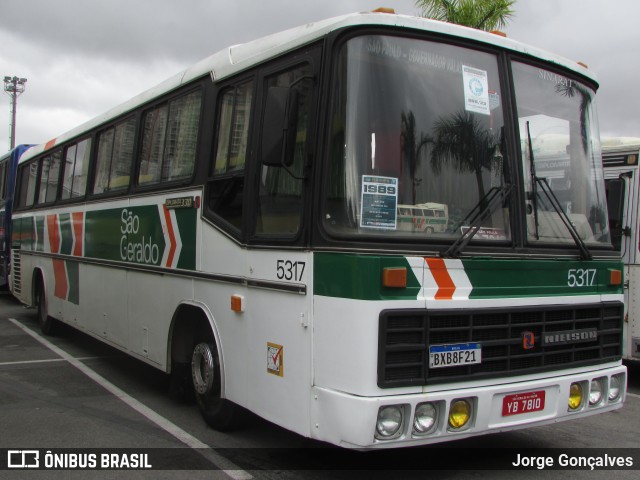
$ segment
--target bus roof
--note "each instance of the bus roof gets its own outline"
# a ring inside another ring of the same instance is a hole
[[[602,138],[601,142],[603,154],[604,153],[622,151],[636,151],[640,150],[640,137],[610,137],[608,138]]]
[[[360,12],[332,18],[300,26],[245,43],[226,48],[201,61],[141,94],[44,144],[38,145],[22,156],[21,163],[57,145],[81,135],[88,131],[114,119],[159,96],[169,92],[193,80],[210,75],[215,82],[243,71],[257,64],[313,42],[332,32],[351,27],[362,26],[400,27],[416,30],[431,32],[448,36],[467,39],[481,43],[496,45],[505,49],[548,61],[569,69],[597,83],[595,76],[586,68],[578,63],[502,36],[471,28],[421,17],[375,12]]]

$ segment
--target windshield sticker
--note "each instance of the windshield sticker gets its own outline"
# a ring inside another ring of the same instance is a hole
[[[360,225],[361,228],[370,228],[396,230],[397,220],[398,186],[398,178],[364,175],[362,178],[362,191]]]
[[[507,236],[505,230],[501,228],[479,227],[476,234],[475,233],[474,239],[491,240],[506,240]],[[460,228],[462,234],[466,234],[466,232],[472,227],[466,226],[461,226]]]
[[[465,102],[465,110],[486,115],[490,115],[490,104],[487,71],[477,69],[464,65],[462,66],[464,90]]]

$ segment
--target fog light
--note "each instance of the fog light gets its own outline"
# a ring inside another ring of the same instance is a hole
[[[459,429],[463,427],[467,424],[471,417],[471,403],[467,399],[463,400],[457,400],[452,403],[450,408],[449,415],[449,425],[454,429]]]
[[[591,381],[590,387],[589,398],[589,406],[595,406],[599,404],[603,398],[604,390],[604,383],[602,378],[598,378]]]
[[[392,438],[398,434],[403,422],[403,416],[402,407],[397,405],[392,406],[386,406],[379,409],[376,427],[376,434],[377,438],[388,439]]]
[[[583,389],[581,383],[573,383],[570,387],[570,394],[568,404],[569,410],[577,410],[582,405],[583,399]]]
[[[609,388],[608,399],[611,403],[619,399],[621,394],[623,378],[623,375],[615,375],[611,377]]]
[[[436,427],[438,416],[437,406],[432,403],[422,403],[417,406],[415,412],[413,428],[414,435],[425,435],[431,432]]]

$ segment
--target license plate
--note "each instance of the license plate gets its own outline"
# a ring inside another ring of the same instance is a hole
[[[545,390],[508,395],[503,398],[502,416],[509,416],[533,412],[543,410],[545,406]]]
[[[433,345],[429,347],[429,368],[438,368],[469,365],[481,363],[481,344],[477,343],[467,343],[465,344]]]

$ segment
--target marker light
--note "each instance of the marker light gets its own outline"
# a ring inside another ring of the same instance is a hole
[[[379,13],[394,14],[396,13],[394,9],[393,8],[381,7],[371,11],[374,13]]]
[[[570,387],[570,393],[569,397],[568,406],[570,410],[577,410],[582,405],[583,397],[583,389],[581,383],[572,383]]]
[[[235,294],[231,296],[231,309],[233,312],[240,313],[244,312],[244,296]]]
[[[413,428],[413,433],[417,435],[425,435],[431,432],[437,424],[438,416],[438,410],[434,403],[421,403],[416,407]]]
[[[592,380],[590,385],[589,400],[589,406],[595,406],[599,404],[603,398],[604,394],[604,383],[603,378],[597,378]]]
[[[622,283],[622,274],[621,270],[617,269],[611,269],[609,270],[610,276],[610,285],[621,285]]]
[[[386,406],[379,409],[376,427],[376,437],[382,439],[389,439],[394,437],[399,433],[403,423],[403,410],[401,405],[394,405],[392,406]]]
[[[449,415],[449,425],[454,429],[459,429],[463,427],[467,424],[471,417],[471,402],[465,399],[454,401],[451,405]]]
[[[389,267],[383,268],[382,275],[382,284],[384,287],[395,288],[405,288],[407,285],[407,269],[403,267],[394,268]]]

